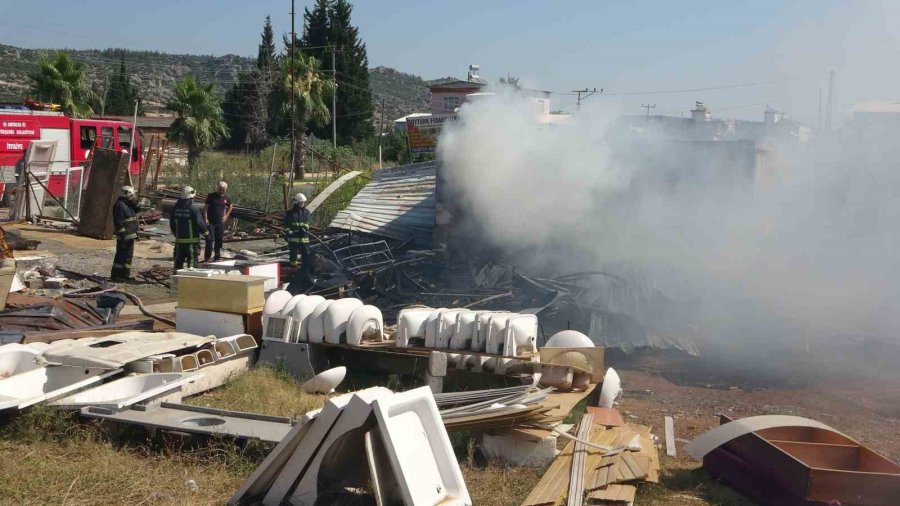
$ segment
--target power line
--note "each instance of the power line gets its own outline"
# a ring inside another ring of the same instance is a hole
[[[577,93],[576,108],[578,110],[580,110],[580,104],[582,100],[582,94],[585,94],[584,99],[585,99],[595,94],[600,93],[604,93],[602,88],[598,91],[596,87],[591,90],[587,88],[583,90],[573,90],[573,93]]]

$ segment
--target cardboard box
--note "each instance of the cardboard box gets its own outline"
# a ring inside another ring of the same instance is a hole
[[[250,314],[261,310],[265,304],[264,285],[268,278],[257,276],[235,275],[223,275],[205,278],[185,276],[173,276],[176,282],[178,307],[239,314]]]

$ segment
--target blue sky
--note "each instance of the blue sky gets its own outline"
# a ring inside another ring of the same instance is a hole
[[[367,44],[370,64],[392,67],[430,79],[450,75],[464,78],[468,63],[480,63],[483,76],[492,81],[508,74],[522,77],[527,86],[554,91],[553,108],[574,110],[574,88],[604,88],[607,94],[590,98],[584,107],[612,105],[625,113],[641,113],[641,104],[656,104],[655,113],[686,114],[696,100],[704,100],[716,116],[761,119],[766,103],[782,109],[797,118],[814,124],[817,118],[819,90],[824,88],[830,68],[836,70],[836,118],[856,101],[867,99],[900,99],[899,38],[891,28],[900,25],[898,2],[817,0],[725,2],[719,1],[538,1],[460,0],[435,2],[424,0],[361,0],[355,3],[353,18]],[[85,48],[123,47],[181,53],[254,55],[264,17],[270,14],[277,34],[290,31],[290,0],[158,0],[151,2],[0,0],[0,43],[33,48],[60,47]],[[632,93],[733,87],[700,91],[638,95]],[[312,2],[297,1],[298,13]],[[303,20],[298,16],[298,33]]]

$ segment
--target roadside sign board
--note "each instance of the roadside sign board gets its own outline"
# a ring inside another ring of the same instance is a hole
[[[458,115],[450,113],[411,118],[407,118],[407,133],[410,153],[415,154],[432,153],[436,153],[437,142],[444,124],[448,121],[456,121]]]

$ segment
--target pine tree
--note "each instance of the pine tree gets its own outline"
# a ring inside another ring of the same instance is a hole
[[[223,145],[230,149],[244,149],[248,134],[246,126],[245,117],[248,111],[248,102],[253,93],[253,79],[249,73],[241,72],[237,77],[235,84],[227,91],[221,105],[223,117],[228,133]]]
[[[261,42],[258,48],[258,54],[256,63],[257,69],[263,72],[271,72],[277,68],[276,55],[276,50],[274,40],[274,35],[270,16],[266,16],[264,27],[261,36]]]
[[[109,80],[109,86],[105,93],[106,99],[103,113],[113,115],[132,115],[134,111],[135,100],[138,102],[138,114],[143,114],[143,109],[138,90],[131,82],[130,76],[126,69],[124,52],[120,52],[120,66],[118,70]]]
[[[372,97],[369,88],[368,63],[365,45],[359,38],[358,29],[351,24],[352,5],[346,0],[317,0],[312,10],[306,9],[304,13],[304,33],[298,44],[304,54],[311,55],[321,61],[324,72],[337,79],[336,106],[338,143],[345,144],[361,141],[373,135],[374,129],[371,120],[373,113]],[[332,138],[331,117],[327,124],[313,129],[313,133],[319,138]],[[336,51],[334,60],[336,69],[332,67],[332,50]]]
[[[346,0],[335,0],[329,12],[330,44],[339,48],[336,58],[336,66],[338,83],[337,98],[337,130],[338,142],[345,144],[360,141],[373,135],[374,128],[371,122],[373,107],[369,81],[368,62],[365,44],[360,40],[358,29],[351,24],[352,5]]]
[[[326,62],[325,55],[327,51],[327,47],[330,43],[329,18],[330,5],[331,0],[317,0],[311,12],[307,7],[304,12],[304,26],[302,36],[297,47],[301,48],[304,53],[312,56],[321,62]]]
[[[222,106],[225,120],[229,133],[225,145],[233,149],[243,149],[248,142],[255,151],[270,144],[273,128],[273,115],[276,109],[272,103],[272,93],[279,80],[279,69],[270,16],[266,16],[259,46],[255,69],[251,73],[241,72],[236,82],[226,94]]]

